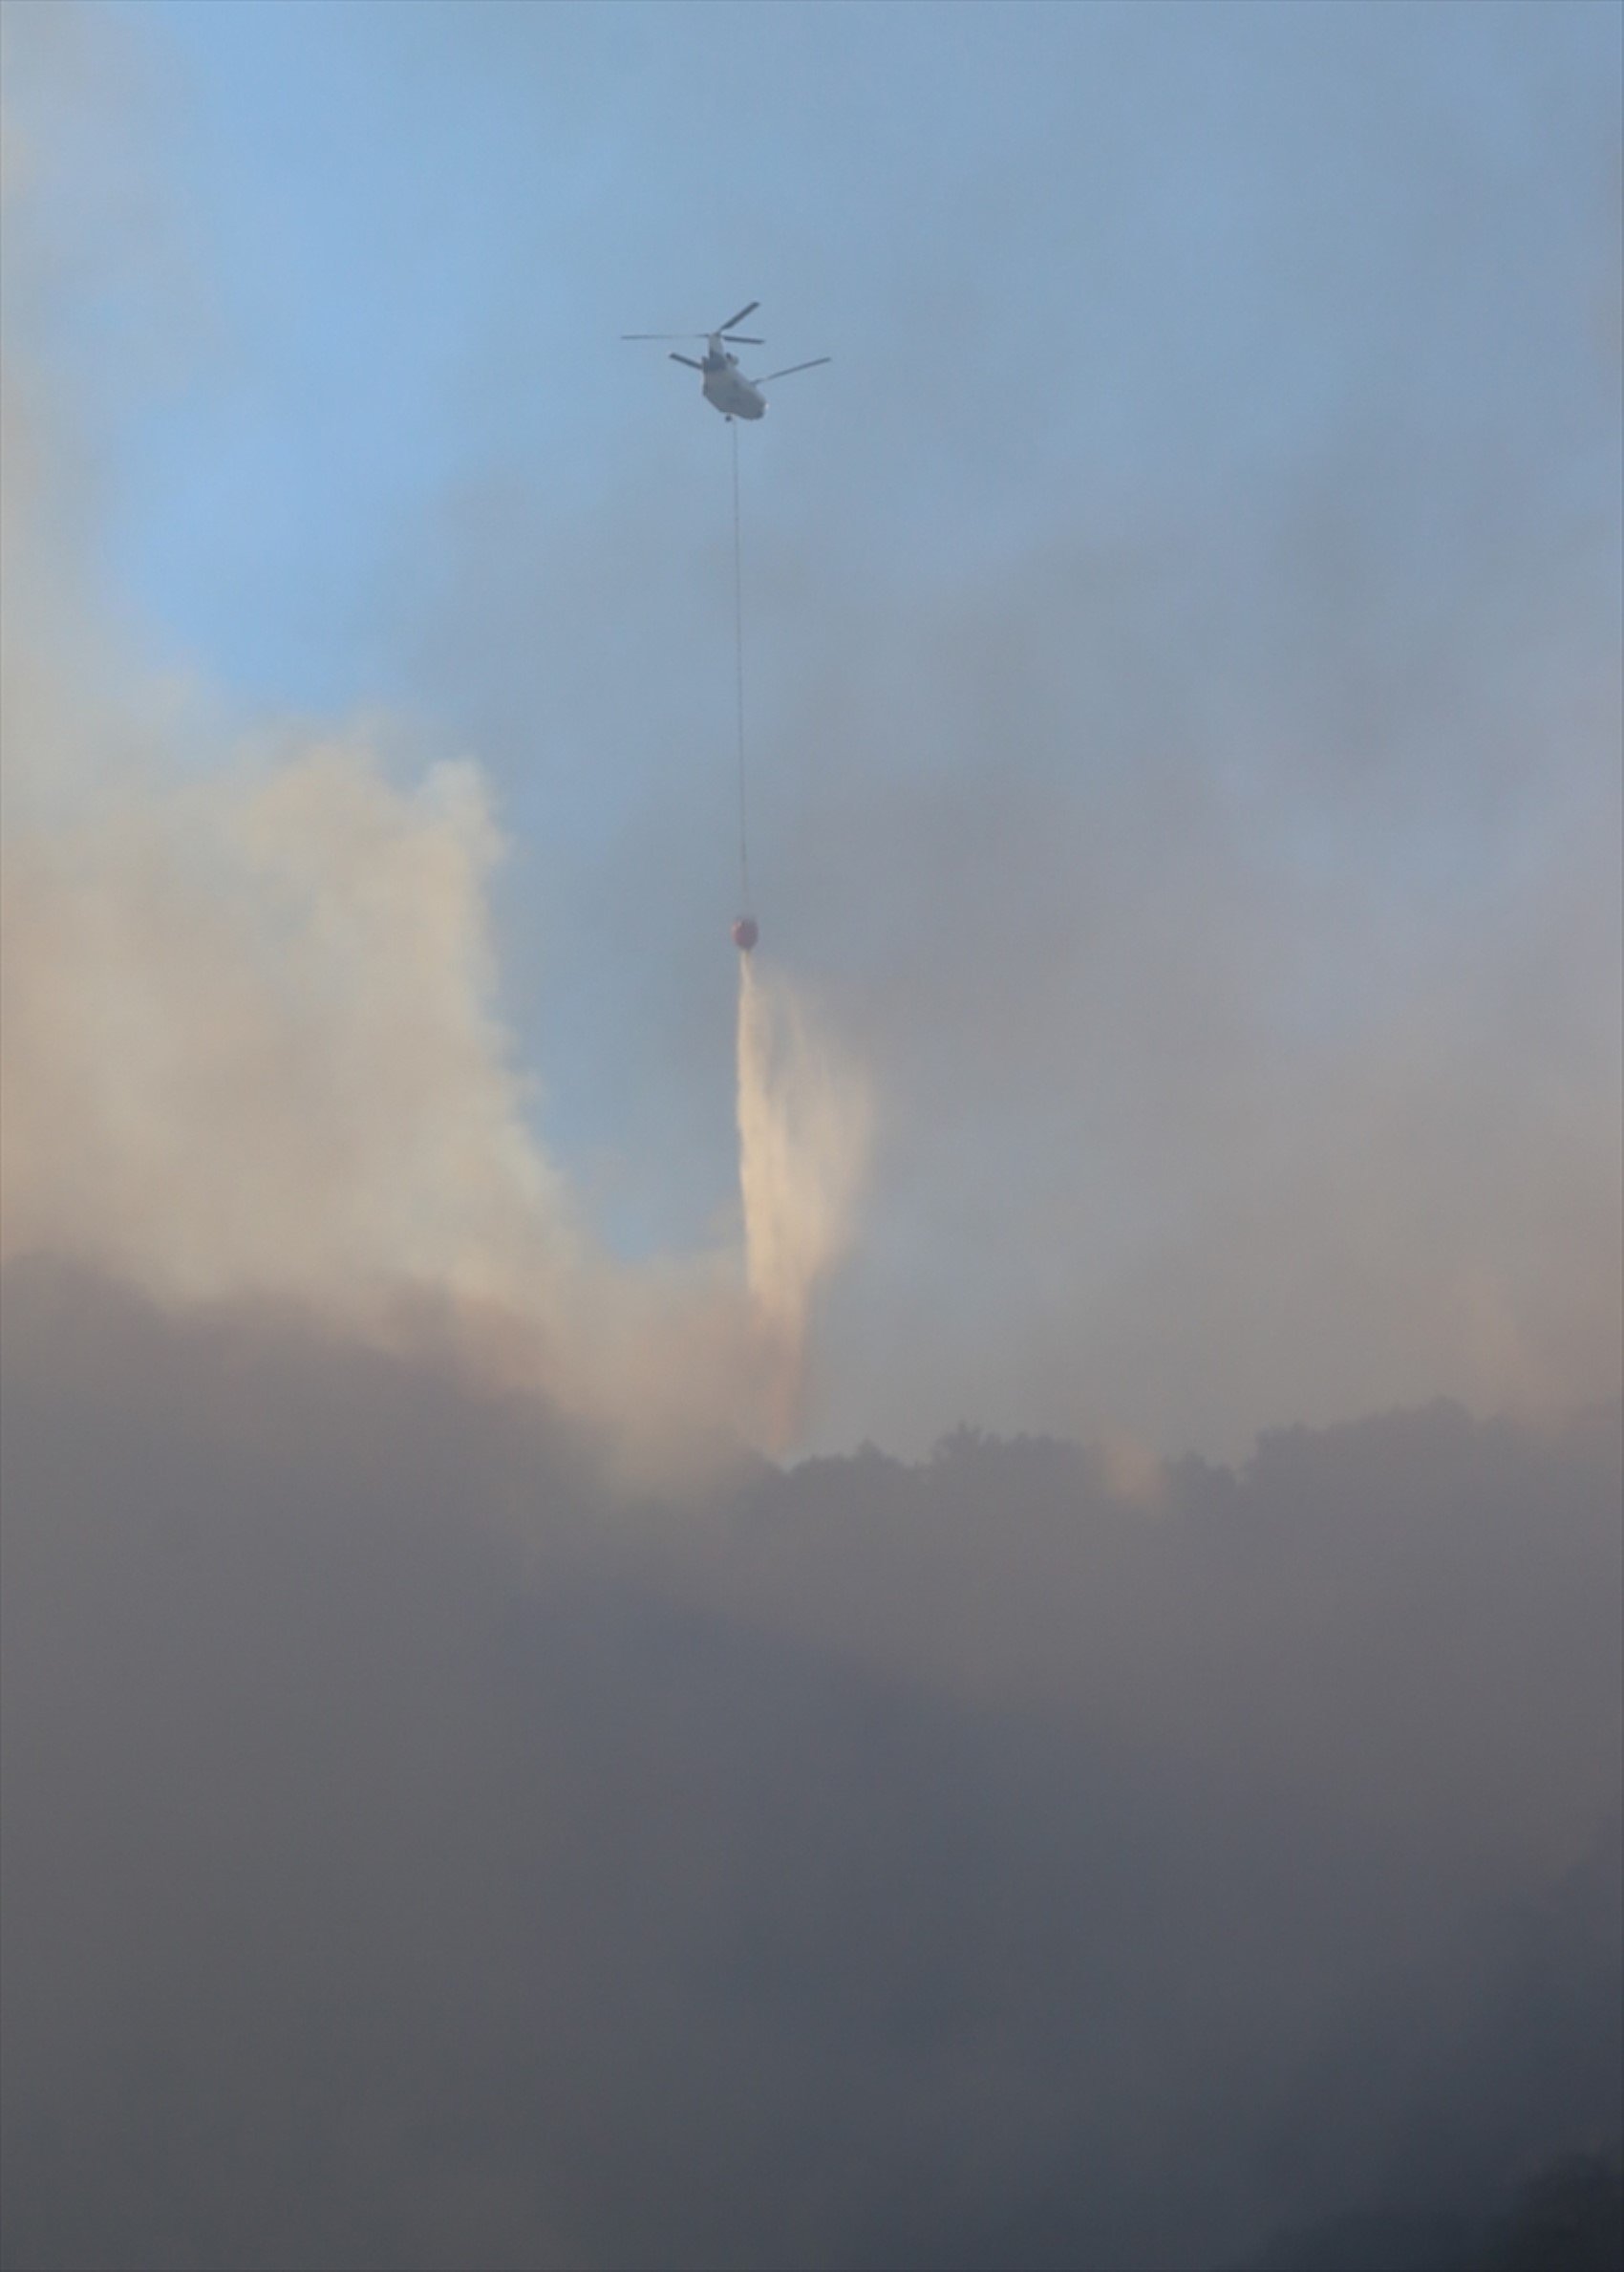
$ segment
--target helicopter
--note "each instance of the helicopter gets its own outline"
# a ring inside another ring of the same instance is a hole
[[[764,345],[762,339],[736,333],[734,327],[753,313],[761,303],[753,301],[712,332],[690,334],[622,334],[625,340],[694,339],[706,342],[706,352],[702,362],[673,352],[669,358],[701,373],[703,397],[727,419],[759,420],[769,405],[760,390],[773,380],[831,362],[832,357],[824,356],[751,379],[739,371],[737,356],[726,352],[728,344]]]

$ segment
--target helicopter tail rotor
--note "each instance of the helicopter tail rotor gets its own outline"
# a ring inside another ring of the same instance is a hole
[[[823,356],[796,366],[791,366],[774,373],[762,375],[759,379],[753,379],[750,383],[754,385],[762,385],[786,375],[824,365],[832,361],[831,356]]]

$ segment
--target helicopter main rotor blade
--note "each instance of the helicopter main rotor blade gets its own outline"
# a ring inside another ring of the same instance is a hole
[[[705,366],[700,362],[673,352],[668,358],[702,373]]]
[[[759,301],[753,301],[717,328],[720,332],[729,332],[737,323],[743,320],[759,307]]]
[[[790,366],[758,379],[753,379],[750,383],[757,386],[763,385],[772,380],[800,372],[830,363],[833,358],[829,356],[824,356],[795,366]]]
[[[668,340],[673,338],[689,339],[706,339],[711,335],[704,333],[640,333],[640,334],[620,334],[621,340]]]
[[[730,332],[723,332],[716,335],[730,344],[747,344],[754,345],[764,344],[764,340],[757,337]]]

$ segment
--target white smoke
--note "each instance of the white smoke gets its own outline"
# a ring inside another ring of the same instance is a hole
[[[8,327],[4,440],[3,838],[0,860],[0,1259],[53,1253],[107,1270],[177,1307],[270,1297],[386,1346],[429,1336],[495,1386],[540,1391],[669,1479],[678,1449],[783,1439],[783,1364],[803,1368],[807,1298],[850,1230],[824,1172],[829,1117],[799,1023],[782,1067],[776,1045],[741,1055],[750,1297],[736,1238],[671,1263],[631,1268],[609,1257],[538,1135],[540,1100],[501,1018],[488,887],[503,846],[477,766],[449,761],[404,778],[378,721],[247,736],[223,725],[203,692],[167,685],[110,630],[90,566],[95,509],[72,418],[29,363],[27,322]]]

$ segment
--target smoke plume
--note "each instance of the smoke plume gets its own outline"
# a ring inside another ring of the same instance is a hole
[[[375,1351],[248,1302],[167,1314],[96,1275],[28,1260],[0,1273],[1,1705],[4,2265],[41,2267],[714,2267],[1197,2272],[1252,2261],[1264,2232],[1382,2202],[1473,2209],[1530,2158],[1618,2134],[1619,1414],[1538,1431],[1445,1407],[1266,1440],[1245,1470],[1171,1466],[1153,1514],[1075,1447],[956,1436],[920,1466],[866,1453],[747,1473],[693,1511],[656,1490],[633,1519],[543,1400],[471,1396],[436,1362]]]
[[[222,717],[203,690],[162,681],[108,619],[88,567],[86,451],[35,362],[27,257],[12,283],[5,384],[3,710],[5,832],[0,847],[0,1260],[47,1254],[110,1272],[170,1308],[266,1297],[383,1348],[448,1351],[488,1385],[541,1394],[603,1437],[641,1474],[744,1440],[786,1444],[801,1406],[808,1301],[850,1229],[852,1082],[780,981],[741,1017],[739,1067],[749,1288],[735,1229],[673,1260],[630,1265],[609,1254],[541,1136],[546,1102],[520,1065],[500,1009],[489,890],[504,847],[481,771],[467,761],[422,761],[385,718],[246,729]],[[8,246],[27,256],[39,248],[8,209]]]
[[[817,203],[851,194],[852,228],[820,235],[842,295],[914,276],[873,329],[862,414],[843,426],[844,489],[762,518],[759,647],[774,938],[816,941],[777,971],[706,923],[732,851],[673,747],[702,748],[715,690],[663,725],[682,644],[725,658],[626,433],[594,456],[555,427],[556,495],[493,449],[459,549],[455,513],[407,505],[388,476],[401,558],[435,565],[408,596],[361,595],[429,658],[421,702],[397,675],[399,711],[252,725],[177,679],[165,633],[119,612],[106,491],[136,428],[128,291],[151,253],[120,161],[72,166],[126,104],[141,11],[5,0],[0,30],[59,88],[7,164],[0,836],[0,2266],[1213,2272],[1221,2264],[1409,2261],[1289,2237],[1392,2207],[1474,2220],[1525,2168],[1618,2136],[1623,2079],[1616,568],[1517,493],[1496,436],[1587,432],[1584,394],[1535,388],[1505,422],[1403,418],[1415,374],[1564,366],[1542,279],[1553,141],[1514,161],[1515,106],[1497,106],[1481,166],[1385,41],[1408,12],[1189,11],[1222,71],[1149,12],[1071,11],[1110,69],[1041,73],[1056,110],[1023,168],[967,144],[960,205],[915,200],[944,287],[1062,255],[1045,369],[1076,368],[1009,418],[1011,325],[933,281],[893,198],[895,105],[868,168],[826,162],[849,138],[853,69],[908,12],[652,13],[650,124],[689,149],[707,102],[731,133],[811,125]],[[429,39],[406,74],[334,105],[342,177],[276,117],[267,201],[374,182],[360,108],[396,137],[460,267],[464,219],[438,207],[500,78],[527,150],[554,96],[593,146],[576,220],[536,207],[584,269],[638,193],[606,194],[598,120],[551,44],[591,46],[593,12],[443,9],[217,12],[329,71],[343,41]],[[1240,397],[1209,358],[1221,339],[1271,436],[1278,349],[1346,382],[1348,427],[1293,426],[1275,471],[1222,458]],[[604,1129],[637,1162],[673,1253],[628,1261],[588,1201]],[[704,41],[849,42],[825,98],[711,73]],[[706,243],[704,170],[636,136],[650,243]],[[905,1459],[742,1453],[872,1429],[891,1444],[943,1409],[1030,1435],[948,1434]],[[1405,90],[1461,233],[1362,189],[1417,169],[1389,132]],[[335,551],[354,508],[314,475],[298,401],[256,368],[255,435],[279,418]],[[218,514],[208,572],[272,540],[189,431]],[[1265,1435],[1232,1466],[1145,1447],[1212,1447],[1259,1413],[1410,1406]],[[1225,136],[1267,161],[1256,197],[1191,198]],[[963,11],[964,40],[1047,42],[1065,13]],[[996,492],[1030,448],[1055,506],[1003,521]],[[501,814],[524,832],[524,919],[505,940]],[[1233,41],[1314,50],[1314,75],[1235,68]],[[354,277],[354,332],[386,390],[397,375]],[[668,571],[694,611],[659,646],[652,582]],[[455,76],[483,55],[459,139],[438,140]],[[511,302],[554,302],[589,337],[566,268]],[[1056,197],[1072,149],[1113,195]],[[540,357],[502,339],[502,386],[527,390]],[[310,323],[320,390],[343,391],[326,328]],[[839,1336],[813,1329],[844,1258]],[[1360,372],[1398,373],[1393,402],[1361,397]]]

